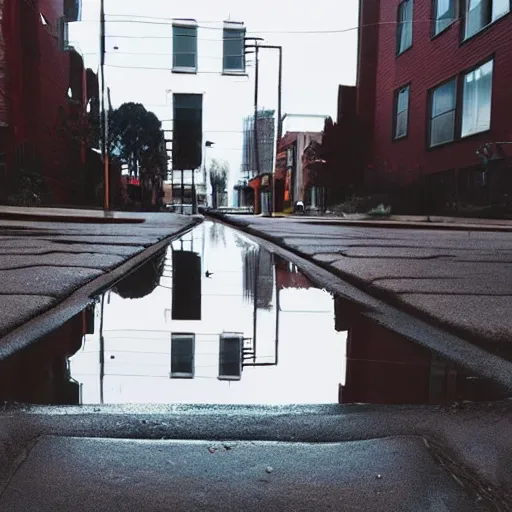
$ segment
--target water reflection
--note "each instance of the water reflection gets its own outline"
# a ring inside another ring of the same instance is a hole
[[[232,230],[221,225],[217,229],[217,236],[226,243],[216,244],[212,236],[212,223],[206,222],[168,248],[163,272],[158,286],[147,297],[127,300],[112,294],[110,304],[104,301],[102,331],[85,337],[83,350],[71,359],[72,376],[83,384],[83,403],[151,402],[156,403],[337,403],[346,334],[333,330],[334,302],[330,294],[311,285],[296,269]],[[200,274],[200,317],[196,319],[175,314],[177,305],[184,302],[184,291]],[[201,262],[201,271],[178,272],[176,253],[194,253]],[[178,285],[177,274],[185,279]],[[304,377],[311,371],[313,380]]]
[[[221,403],[244,404],[332,403],[424,404],[444,403],[458,400],[492,400],[507,396],[499,387],[464,370],[369,319],[356,304],[318,288],[305,277],[296,266],[269,252],[235,231],[222,225],[206,222],[175,242],[151,261],[134,272],[78,315],[26,350],[0,363],[0,400],[34,403],[74,404],[81,403]]]

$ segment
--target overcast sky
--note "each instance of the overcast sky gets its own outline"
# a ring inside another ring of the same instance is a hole
[[[107,64],[120,67],[107,67],[107,78],[115,107],[128,100],[143,103],[162,119],[169,118],[171,114],[166,103],[166,86],[169,82],[170,69],[171,22],[171,18],[195,18],[201,27],[221,22],[227,19],[244,22],[247,29],[247,36],[263,36],[266,44],[282,45],[283,49],[283,113],[335,115],[338,84],[354,85],[356,72],[358,0],[317,0],[313,3],[297,4],[273,0],[261,0],[254,2],[235,0],[218,0],[214,3],[204,0],[189,0],[180,3],[161,0],[104,0],[107,23]],[[241,159],[241,131],[242,118],[252,112],[253,68],[250,67],[246,85],[241,84],[236,112],[229,122],[235,126],[226,126],[226,120],[221,116],[203,121],[213,130],[233,130],[231,137],[218,142],[210,157],[227,159],[231,168],[231,185],[237,180]],[[99,33],[98,28],[99,0],[83,0],[82,22],[70,28],[70,37],[84,56],[87,66],[97,70]],[[277,56],[269,52],[262,58],[260,70],[260,105],[268,108],[276,109]],[[294,124],[285,125],[285,129],[318,129],[318,123],[305,124],[296,120]],[[234,98],[219,97],[218,105],[230,105]],[[144,66],[163,67],[162,71],[140,69]],[[115,39],[115,35],[131,36]],[[117,53],[112,46],[119,46]]]

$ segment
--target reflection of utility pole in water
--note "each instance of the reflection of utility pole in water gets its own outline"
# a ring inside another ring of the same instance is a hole
[[[101,298],[100,317],[99,343],[99,356],[100,370],[99,375],[100,383],[100,404],[104,404],[104,387],[105,365],[105,351],[103,331],[104,321],[104,311],[105,295],[103,294]]]
[[[256,251],[256,263],[254,271],[254,289],[253,298],[254,302],[253,315],[253,362],[257,361],[256,360],[257,332],[257,315],[258,293],[258,282],[259,266],[260,252],[259,247]]]
[[[278,282],[277,267],[274,259],[273,269],[274,267],[274,278],[276,297],[276,320],[275,343],[275,364],[278,365],[278,358],[279,336],[279,324],[280,304],[279,289]]]

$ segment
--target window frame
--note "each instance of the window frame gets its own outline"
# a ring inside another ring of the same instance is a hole
[[[438,23],[437,10],[439,0],[432,0],[431,13],[432,24],[431,29],[431,39],[433,39],[444,33],[460,19],[460,0],[449,0],[452,6],[454,12],[453,15],[453,20],[443,28],[437,32],[437,21]]]
[[[238,26],[229,26],[225,25],[223,28],[223,42],[222,65],[222,70],[223,74],[231,75],[232,74],[238,75],[246,73],[245,43],[246,32],[246,28],[242,25]],[[226,55],[225,41],[230,38],[226,38],[226,33],[240,33],[242,66],[239,68],[226,68],[226,59],[229,57],[237,57],[232,55]]]
[[[480,61],[475,65],[462,71],[460,74],[460,106],[459,139],[462,140],[485,133],[491,130],[492,122],[492,105],[494,96],[493,92],[494,84],[495,62],[495,56],[493,53],[490,57]],[[490,98],[489,102],[490,104],[490,110],[489,127],[483,130],[462,135],[462,131],[464,111],[463,107],[464,105],[464,91],[465,77],[469,74],[489,63],[492,63]]]
[[[477,137],[490,131],[492,126],[492,122],[494,90],[494,80],[491,81],[491,100],[490,111],[491,113],[489,127],[488,129],[468,134],[463,136],[462,133],[463,109],[464,87],[464,79],[466,75],[474,71],[488,63],[493,61],[493,77],[494,77],[496,57],[494,53],[479,61],[474,65],[461,71],[448,79],[438,83],[428,90],[427,101],[427,109],[425,141],[427,150],[435,150],[447,145],[467,140],[472,137]],[[431,128],[430,124],[431,118],[431,103],[432,99],[431,92],[444,84],[456,79],[456,103],[455,114],[454,139],[451,141],[434,145],[430,145],[431,133]]]
[[[401,86],[394,91],[393,112],[392,137],[392,141],[399,141],[404,139],[408,137],[409,133],[409,129],[410,115],[409,117],[410,105],[411,83],[410,82]],[[401,91],[405,90],[406,88],[408,93],[407,100],[407,115],[406,132],[404,135],[396,136],[396,131],[398,123],[398,111],[399,95]]]
[[[396,33],[396,55],[397,57],[403,54],[413,46],[413,31],[414,9],[414,0],[401,0],[398,5],[397,9],[397,13],[396,20],[397,18]],[[411,37],[411,41],[409,45],[402,50],[400,49],[403,32],[403,27],[406,23],[410,24]],[[408,23],[400,20],[401,9],[405,7],[409,2],[411,5],[411,19]]]
[[[178,21],[174,20],[172,24],[172,73],[187,73],[196,74],[198,70],[198,36],[197,25],[194,20],[186,21]],[[195,66],[180,66],[176,65],[175,60],[178,54],[176,51],[176,40],[181,37],[186,37],[186,36],[174,34],[176,29],[188,29],[194,31],[194,42],[195,52],[194,56]]]
[[[427,145],[428,149],[436,148],[448,144],[450,144],[458,140],[460,131],[460,124],[459,120],[460,114],[460,104],[459,100],[460,96],[460,75],[456,75],[435,85],[428,90],[428,108],[427,113],[428,117],[427,128]],[[452,111],[454,112],[453,133],[453,139],[446,141],[432,144],[432,123],[433,119]],[[434,91],[454,81],[454,94],[455,96],[453,109],[442,113],[434,117],[433,114],[433,97]]]
[[[512,12],[512,0],[508,0],[509,8],[508,6],[508,11],[493,19],[493,4],[495,0],[483,0],[488,2],[489,13],[490,13],[488,22],[470,35],[466,35],[468,12],[469,0],[461,0],[463,8],[461,13],[462,22],[460,26],[461,34],[461,44],[472,39],[491,27],[496,23],[505,18]]]
[[[218,376],[218,380],[229,381],[240,381],[243,369],[243,353],[244,337],[243,333],[223,332],[219,337],[219,357]],[[240,352],[239,357],[239,370],[237,375],[231,375],[225,374],[221,371],[223,366],[222,351],[222,344],[227,340],[233,340],[236,339],[239,343]]]
[[[195,348],[196,342],[194,333],[177,332],[175,333],[171,333],[171,340],[170,363],[170,372],[169,374],[171,379],[193,379],[195,375]],[[192,349],[192,353],[191,372],[179,372],[173,371],[173,340],[176,338],[189,338],[191,341]]]

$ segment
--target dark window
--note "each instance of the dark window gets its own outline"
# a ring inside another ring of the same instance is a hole
[[[218,378],[221,380],[241,380],[242,362],[242,352],[243,336],[232,334],[223,334],[220,336],[219,359],[219,374]]]
[[[240,71],[245,71],[244,39],[245,35],[245,29],[227,29],[225,28],[223,32],[223,69],[225,72]]]
[[[194,334],[171,334],[171,378],[193,378],[194,374],[194,362],[195,338]]]
[[[197,71],[197,27],[193,26],[185,26],[173,25],[173,70],[189,71],[193,72]]]
[[[178,170],[192,170],[200,167],[202,160],[202,108],[203,98],[201,94],[173,94],[173,103],[172,162],[173,169]]]
[[[64,0],[64,15],[66,22],[70,23],[73,22],[81,21],[81,0]]]
[[[436,88],[431,91],[430,139],[430,147],[448,142],[453,141],[455,136],[456,102],[456,79],[455,79]]]
[[[394,139],[398,139],[406,136],[408,131],[408,121],[409,99],[409,91],[411,87],[407,86],[400,89],[396,92],[395,106],[394,127]]]
[[[464,38],[468,38],[480,31],[484,27],[502,17],[510,11],[510,0],[465,0],[465,23]]]
[[[398,7],[397,41],[397,54],[400,54],[412,46],[413,22],[413,0],[403,0]]]
[[[434,0],[434,11],[432,16],[434,21],[433,30],[433,35],[436,35],[443,31],[455,21],[457,16],[457,11],[456,7],[457,1],[455,0]]]

